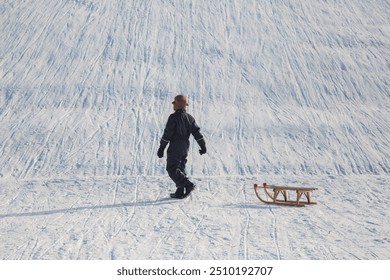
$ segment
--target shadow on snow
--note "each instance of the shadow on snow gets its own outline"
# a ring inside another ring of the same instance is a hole
[[[104,209],[110,209],[128,207],[140,207],[154,205],[158,205],[171,204],[175,203],[175,200],[168,198],[163,198],[165,199],[150,201],[134,202],[106,205],[84,206],[72,208],[57,209],[32,212],[20,213],[0,214],[0,219],[15,217],[22,217],[43,216],[57,214],[65,214],[70,213],[87,210]]]

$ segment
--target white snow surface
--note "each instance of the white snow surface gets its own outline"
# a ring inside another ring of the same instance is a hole
[[[86,0],[13,0],[0,2],[0,259],[76,259],[241,259],[297,260],[390,259],[390,79],[390,2],[386,0],[258,0],[201,1],[191,0],[132,1]],[[167,118],[172,112],[171,102],[176,94],[186,94],[189,100],[188,112],[194,116],[206,139],[208,154],[199,156],[197,143],[192,139],[186,172],[198,187],[185,201],[167,198],[176,189],[165,170],[165,159],[158,159],[156,154]],[[318,204],[300,208],[262,204],[254,194],[253,183],[263,183],[319,188],[311,195]]]

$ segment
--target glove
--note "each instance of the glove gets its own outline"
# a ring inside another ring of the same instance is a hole
[[[168,143],[168,142],[161,139],[160,144],[160,146],[157,153],[158,157],[161,158],[164,156],[164,150]]]
[[[161,147],[159,148],[157,154],[159,158],[163,158],[164,154],[164,147],[159,146]]]
[[[206,153],[207,152],[205,140],[202,138],[198,140],[197,141],[201,149],[199,151],[200,155],[202,155]]]

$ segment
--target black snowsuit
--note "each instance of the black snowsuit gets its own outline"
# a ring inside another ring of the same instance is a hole
[[[169,142],[169,146],[167,152],[167,164],[166,169],[170,177],[175,183],[177,188],[183,188],[189,184],[193,184],[188,179],[185,170],[188,152],[190,144],[189,139],[191,133],[201,148],[201,154],[206,152],[205,142],[201,133],[199,127],[196,123],[194,118],[183,109],[179,109],[169,116],[160,144],[160,157]]]

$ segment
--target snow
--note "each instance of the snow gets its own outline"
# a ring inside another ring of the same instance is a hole
[[[90,260],[153,259],[322,260],[388,260],[390,256],[390,161],[390,4],[387,0],[293,1],[196,1],[17,0],[0,3],[0,157],[0,260]],[[188,199],[178,201],[167,198],[175,188],[165,172],[165,159],[159,160],[156,154],[166,121],[172,110],[171,102],[176,94],[186,94],[189,100],[188,112],[194,116],[206,140],[209,153],[200,157],[196,142],[192,141],[186,170],[198,187]],[[312,195],[317,205],[298,208],[262,204],[255,196],[253,183],[263,183],[319,188]]]

